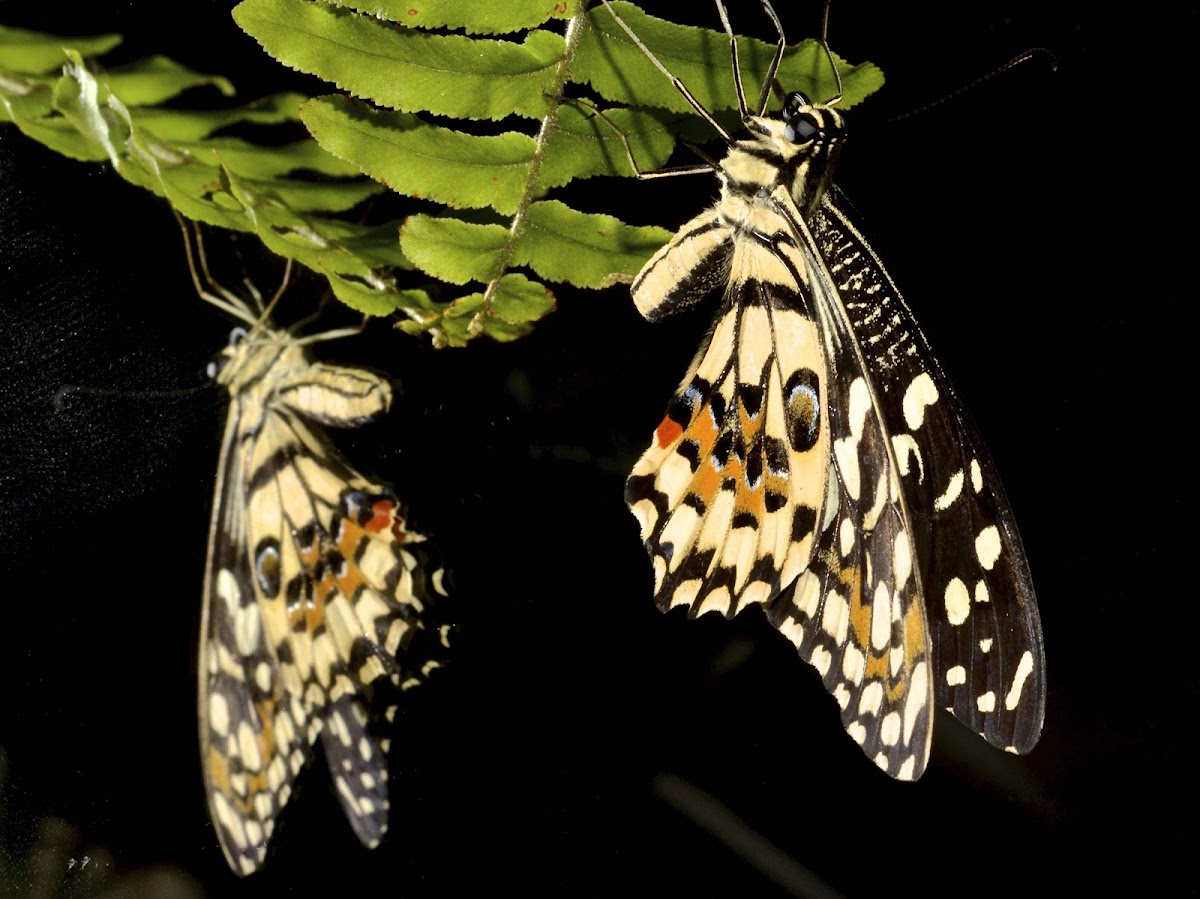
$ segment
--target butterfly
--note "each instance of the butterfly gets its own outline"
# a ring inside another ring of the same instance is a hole
[[[443,657],[449,628],[444,622],[445,572],[434,560],[424,536],[407,528],[403,505],[389,488],[361,476],[330,445],[322,428],[358,426],[387,412],[392,398],[389,382],[370,371],[313,361],[307,349],[313,341],[347,333],[335,332],[303,338],[271,326],[257,294],[254,305],[210,281],[217,293],[202,288],[187,244],[193,279],[201,296],[244,322],[209,367],[209,375],[230,394],[214,497],[204,583],[199,664],[199,722],[201,759],[210,815],[229,866],[241,876],[260,868],[278,818],[319,740],[342,811],[363,845],[376,847],[387,829],[389,728],[400,692],[422,682]]]
[[[831,179],[846,127],[836,96],[823,103],[790,92],[777,114],[765,112],[785,43],[782,25],[768,1],[763,2],[780,36],[756,110],[747,108],[729,16],[717,3],[731,45],[744,137],[735,139],[675,80],[681,92],[727,143],[723,161],[664,172],[714,171],[721,189],[716,205],[696,216],[647,262],[631,286],[635,306],[654,322],[719,290],[722,299],[711,331],[626,484],[626,497],[652,562],[657,607],[731,616],[757,605],[817,671],[839,707],[844,728],[869,758],[894,779],[916,780],[927,767],[935,707],[942,706],[998,748],[1025,754],[1036,744],[1045,718],[1045,661],[1039,616],[1026,555],[993,463],[909,308],[871,246],[853,223]],[[619,25],[662,72],[670,74],[609,5]],[[836,70],[823,35],[820,44]]]

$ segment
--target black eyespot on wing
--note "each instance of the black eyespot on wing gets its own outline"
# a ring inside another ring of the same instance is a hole
[[[807,451],[815,445],[818,439],[821,412],[818,375],[812,369],[802,368],[795,371],[789,379],[785,389],[785,403],[788,422],[788,436],[793,449],[799,452]]]
[[[255,575],[260,589],[265,597],[272,598],[277,596],[281,587],[281,562],[278,542],[273,536],[261,540],[255,550],[254,559]]]

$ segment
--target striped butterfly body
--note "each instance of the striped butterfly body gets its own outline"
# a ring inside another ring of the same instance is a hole
[[[714,169],[721,188],[718,203],[689,222],[643,268],[631,288],[637,309],[652,322],[720,291],[716,323],[626,485],[626,495],[653,563],[657,606],[733,615],[756,604],[816,669],[840,708],[844,728],[874,762],[895,779],[917,779],[927,764],[935,706],[943,706],[997,747],[1025,753],[1038,741],[1045,708],[1045,667],[1038,613],[1023,548],[994,467],[902,296],[840,203],[830,177],[846,128],[834,100],[818,104],[792,92],[777,115],[766,115],[767,88],[755,113],[746,109],[733,49],[745,137],[734,140],[680,87],[727,141],[727,155]],[[763,0],[781,35],[768,87],[785,45],[778,18]]]
[[[250,330],[238,329],[210,367],[210,375],[229,392],[230,402],[215,492],[204,586],[199,679],[199,722],[202,762],[210,812],[227,862],[239,876],[254,872],[263,862],[278,815],[289,800],[295,781],[319,741],[342,809],[361,843],[374,848],[387,830],[389,728],[400,692],[422,681],[442,656],[448,629],[440,624],[443,571],[432,563],[422,535],[407,529],[401,504],[390,489],[360,476],[327,442],[322,427],[355,427],[385,413],[392,402],[389,382],[368,371],[312,361],[306,340],[273,328],[226,290],[221,298],[200,294],[246,321]]]

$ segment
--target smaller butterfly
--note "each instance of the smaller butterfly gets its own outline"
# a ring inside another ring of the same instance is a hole
[[[256,294],[253,305],[211,281],[200,246],[200,266],[215,293],[201,287],[187,242],[193,279],[200,296],[244,322],[209,367],[209,375],[229,392],[230,400],[214,497],[203,596],[199,666],[199,722],[202,763],[210,813],[228,864],[240,876],[260,868],[278,817],[319,739],[343,811],[362,844],[374,848],[387,830],[389,723],[395,714],[397,693],[421,682],[442,658],[449,627],[440,623],[444,571],[430,560],[424,536],[407,528],[401,503],[390,489],[361,476],[328,443],[322,427],[356,427],[387,412],[392,399],[389,383],[370,371],[312,361],[308,344],[352,332],[342,331],[302,338],[270,326],[266,317],[283,288],[265,309]]]

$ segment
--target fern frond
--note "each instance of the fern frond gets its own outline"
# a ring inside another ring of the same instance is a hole
[[[245,0],[234,9],[235,20],[281,63],[331,82],[345,93],[316,98],[303,106],[301,118],[322,147],[398,194],[434,203],[434,210],[409,217],[400,234],[403,253],[428,276],[457,285],[482,284],[482,290],[441,306],[437,314],[404,322],[404,330],[418,332],[424,322],[439,344],[457,345],[480,333],[507,340],[528,330],[533,312],[553,309],[553,301],[519,302],[520,316],[510,312],[514,269],[541,280],[597,289],[632,277],[672,232],[657,225],[633,226],[603,213],[570,208],[555,192],[576,181],[599,176],[632,176],[617,130],[624,135],[640,170],[664,167],[693,121],[690,109],[600,6],[589,10],[584,0],[490,4],[440,0],[414,5],[384,0]],[[728,72],[728,38],[722,33],[657,20],[627,3],[617,3],[619,12],[687,81],[703,86],[697,95],[714,110],[726,110],[734,93]],[[825,54],[811,41],[788,52],[780,78],[801,89],[833,91],[832,76]],[[882,83],[877,69],[841,64],[847,105],[852,105]],[[764,73],[774,45],[742,38],[738,47],[748,81]],[[523,275],[520,295],[552,297],[548,287]],[[599,98],[608,123],[599,120],[593,107]],[[465,328],[458,325],[468,310],[473,316]]]

